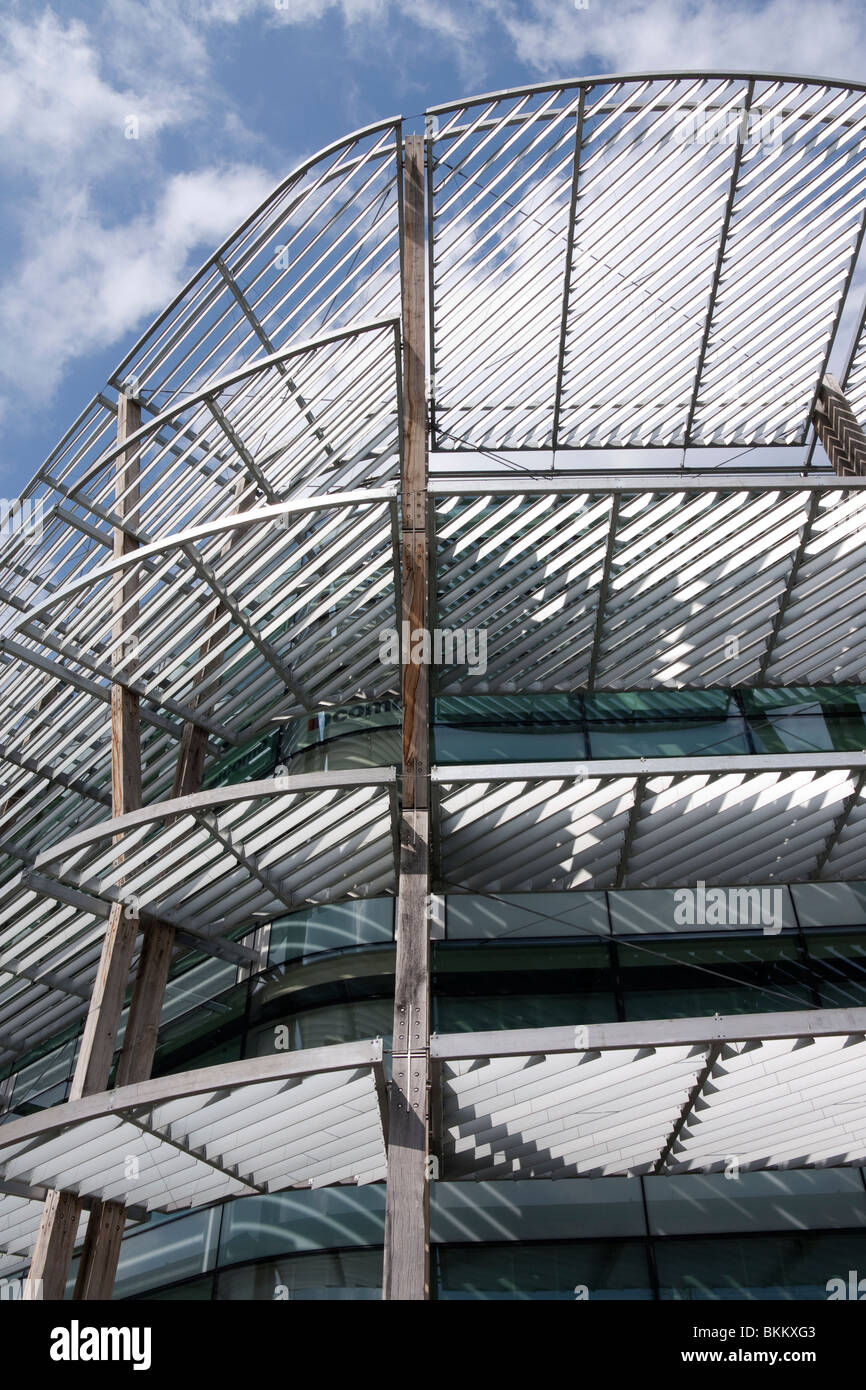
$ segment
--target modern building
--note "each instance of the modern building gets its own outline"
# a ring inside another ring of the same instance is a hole
[[[592,78],[475,98],[431,110],[420,135],[391,120],[348,136],[293,172],[211,258],[126,356],[7,515],[1,559],[0,1270],[3,1296],[178,1299],[828,1299],[866,1271],[866,441],[857,421],[866,415],[866,85],[734,73]]]

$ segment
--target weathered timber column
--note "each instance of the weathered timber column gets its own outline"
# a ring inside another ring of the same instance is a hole
[[[70,1091],[71,1101],[107,1088],[138,928],[138,919],[121,904],[112,905]],[[71,1192],[50,1192],[47,1197],[30,1271],[30,1295],[34,1296],[34,1281],[41,1280],[43,1298],[62,1300],[82,1207],[81,1199]],[[138,696],[115,681],[111,693],[112,768],[112,812],[116,817],[141,807],[141,768]],[[113,666],[117,667],[130,655],[126,637],[136,620],[137,567],[131,566],[114,594]],[[103,1244],[107,1239],[118,1247],[123,1228],[123,1204],[95,1202],[91,1209],[82,1266],[90,1266],[94,1243]],[[121,520],[136,512],[139,500],[139,461],[137,449],[121,451],[116,461],[115,512]],[[118,399],[117,438],[122,443],[141,426],[140,405],[123,393]],[[129,554],[137,545],[120,525],[114,532],[114,556]]]
[[[176,943],[176,929],[168,923],[152,921],[144,933],[121,1055],[119,1059],[115,1084],[120,1087],[150,1078],[157,1044],[165,992]],[[172,790],[172,798],[192,795],[201,789],[207,742],[207,731],[189,722],[184,725]]]
[[[165,991],[176,942],[176,930],[169,924],[156,921],[150,924],[144,935],[130,1006],[129,1016],[115,1084],[121,1086],[150,1078],[157,1044]],[[207,729],[188,720],[184,725],[179,746],[171,796],[178,799],[201,791],[208,741]],[[219,668],[222,658],[218,655],[201,670],[197,683],[204,685]],[[214,643],[213,635],[208,635],[202,645],[202,655],[208,656]],[[203,697],[194,693],[190,700],[191,709],[196,709]],[[221,553],[230,549],[232,541],[228,538]],[[212,627],[219,613],[218,608],[211,617]],[[235,497],[239,496],[241,490],[236,484]],[[253,498],[246,505],[253,505]]]
[[[396,966],[392,1080],[389,1092],[389,1131],[383,1288],[384,1299],[423,1300],[429,1297],[428,1083],[429,1079],[429,940],[427,908],[429,889],[429,754],[428,737],[429,669],[426,663],[414,665],[402,651],[402,797],[396,931]],[[403,633],[427,628],[427,432],[425,367],[424,141],[411,135],[404,145],[403,453],[401,499],[401,553]]]
[[[813,421],[819,439],[835,471],[842,476],[866,476],[866,436],[840,386],[834,377],[826,375],[821,385],[813,417]]]
[[[121,1054],[114,1084],[120,1086],[150,1079],[158,1040],[165,993],[176,945],[176,929],[168,923],[151,920],[143,936]],[[125,1205],[117,1200],[94,1205],[81,1258],[74,1297],[78,1299],[111,1299],[125,1224]],[[178,751],[172,790],[173,799],[201,791],[208,741],[207,730],[189,720],[184,725]],[[220,667],[221,657],[217,654],[200,674],[199,683],[204,685]],[[202,655],[209,655],[215,639],[209,634],[202,645]],[[200,693],[191,697],[190,706],[195,711],[202,698]],[[242,491],[242,477],[235,486],[236,498]],[[223,554],[232,546],[229,538],[223,548]],[[252,497],[240,507],[254,505]],[[218,608],[211,618],[211,627],[219,612]]]
[[[121,1086],[150,1079],[158,1040],[165,993],[176,945],[176,929],[170,924],[152,920],[144,933],[115,1084]],[[74,1293],[75,1299],[110,1299],[114,1285],[125,1223],[125,1205],[117,1200],[98,1204],[91,1213]],[[179,747],[172,790],[172,798],[194,794],[201,789],[207,746],[207,731],[192,721],[184,725]],[[220,666],[218,657],[201,672],[204,681]],[[203,645],[204,654],[209,652],[213,639],[209,636]],[[190,702],[194,710],[202,697],[193,695]]]

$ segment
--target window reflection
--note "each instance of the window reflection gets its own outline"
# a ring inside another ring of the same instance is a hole
[[[215,1298],[219,1301],[231,1300],[304,1301],[381,1299],[382,1271],[382,1251],[343,1251],[324,1254],[288,1257],[223,1272],[217,1276]]]
[[[856,686],[818,687],[511,694],[439,697],[433,701],[433,758],[442,765],[654,756],[659,757],[860,750],[866,748],[866,690]],[[229,753],[207,771],[205,786],[214,787],[273,776],[279,766],[295,772],[395,765],[400,761],[400,705],[396,699],[355,704],[293,720],[260,734]]]
[[[617,946],[626,1019],[632,1020],[781,1011],[817,1007],[815,979],[804,962],[796,939],[753,936],[720,941],[703,939],[666,941],[662,944],[636,946],[622,941]]]
[[[520,1244],[474,1247],[440,1247],[435,1251],[436,1297],[440,1300],[542,1300],[546,1301],[645,1300],[652,1298],[647,1248],[641,1242],[611,1241],[603,1242],[552,1243],[547,1245]]]
[[[837,1276],[845,1277],[850,1268],[862,1268],[866,1262],[866,1234],[806,1233],[799,1235],[777,1235],[705,1240],[676,1240],[655,1244],[660,1297],[667,1300],[756,1300],[785,1301],[827,1299],[827,1281]]]

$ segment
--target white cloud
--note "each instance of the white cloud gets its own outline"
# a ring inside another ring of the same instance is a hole
[[[541,75],[573,76],[592,60],[594,72],[616,72],[695,69],[793,72],[807,75],[861,79],[866,48],[866,13],[861,0],[772,0],[762,5],[736,0],[591,0],[586,10],[568,0],[482,0],[491,21],[500,23],[511,39],[518,57]]]
[[[128,337],[142,318],[160,312],[194,267],[193,252],[202,260],[270,190],[273,180],[260,169],[228,167],[176,175],[168,180],[154,210],[114,227],[104,227],[82,191],[67,209],[61,249],[53,227],[46,227],[31,245],[16,278],[0,295],[0,377],[26,394],[51,394],[73,358]]]
[[[178,25],[161,0],[154,0],[142,25],[135,0],[108,0],[98,35],[78,20],[63,24],[50,10],[29,20],[9,16],[0,26],[0,172],[20,190],[14,199],[7,198],[4,214],[21,245],[19,258],[0,292],[0,410],[12,400],[49,399],[75,358],[126,341],[145,318],[160,311],[198,264],[268,192],[277,178],[261,168],[232,159],[228,151],[243,147],[247,132],[232,108],[218,110],[227,152],[188,172],[165,173],[159,137],[200,118],[214,107],[205,50]],[[158,47],[175,39],[177,48],[152,79],[150,72]],[[137,118],[137,139],[124,138],[129,116]],[[129,45],[134,42],[136,62],[130,62]]]
[[[153,96],[126,86],[114,87],[100,74],[98,58],[85,25],[74,21],[64,26],[49,10],[30,24],[8,17],[0,31],[4,50],[0,59],[0,163],[28,169],[37,183],[65,167],[72,156],[90,166],[113,162],[111,155],[120,156],[124,122],[128,114],[136,113],[147,133],[154,133],[180,118],[184,97],[165,92],[155,101]]]
[[[291,0],[287,8],[268,0],[102,0],[85,21],[59,18],[53,11],[18,9],[0,20],[0,174],[17,188],[5,211],[10,243],[22,248],[0,293],[0,410],[13,399],[49,399],[76,358],[126,341],[145,319],[160,311],[204,256],[264,197],[279,177],[246,160],[257,140],[216,78],[214,61],[226,29],[258,16],[274,24],[315,23],[332,11],[348,25],[354,46],[376,43],[383,52],[397,41],[391,19],[399,14],[468,55],[475,22],[470,13],[438,0]],[[217,147],[188,172],[166,173],[166,138],[177,132],[202,147],[211,132]],[[136,140],[125,138],[134,116]]]
[[[438,0],[190,0],[194,14],[204,24],[235,25],[258,14],[277,23],[296,25],[312,25],[331,15],[339,15],[348,28],[354,43],[365,37],[379,49],[394,50],[400,42],[392,23],[395,18],[400,18],[436,36],[447,48],[447,55],[453,59],[460,73],[471,78],[483,71],[481,38],[488,19],[477,6]]]

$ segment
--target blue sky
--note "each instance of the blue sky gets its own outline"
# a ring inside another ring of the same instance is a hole
[[[745,69],[861,79],[866,71],[866,2],[859,0],[591,0],[581,9],[571,0],[79,0],[58,0],[52,6],[4,0],[0,21],[0,415],[3,429],[0,492],[14,496],[118,362],[125,349],[234,225],[300,160],[352,129],[398,113],[412,119],[429,104],[502,87],[595,73],[674,69]]]

